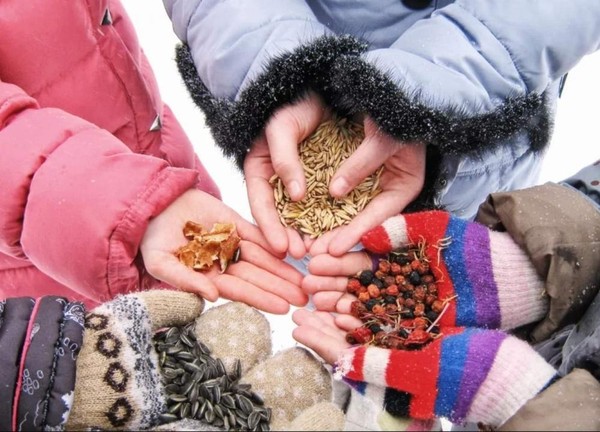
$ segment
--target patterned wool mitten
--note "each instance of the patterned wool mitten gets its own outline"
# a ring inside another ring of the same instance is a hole
[[[168,326],[180,326],[196,320],[205,306],[202,299],[193,294],[169,290],[152,290],[118,297],[93,309],[86,317],[83,343],[77,362],[76,378],[73,404],[67,425],[68,429],[98,428],[103,429],[144,429],[159,423],[161,414],[166,410],[165,392],[161,378],[158,355],[153,346],[152,338],[156,330]]]
[[[493,427],[503,425],[519,408],[545,388],[556,375],[556,370],[551,366],[527,343],[502,331],[457,327],[443,329],[443,335],[418,351],[396,350],[364,346],[349,348],[340,356],[335,368],[334,376],[345,381],[359,393],[368,395],[368,389],[371,385],[386,387],[385,408],[392,415],[426,420],[441,417],[446,418],[456,424],[471,423],[481,423]]]
[[[480,224],[463,220],[443,211],[427,211],[418,213],[394,216],[362,236],[362,244],[367,250],[377,254],[385,254],[408,245],[421,245],[435,278],[439,296],[445,309],[439,323],[444,326],[460,326],[511,329],[540,320],[548,310],[548,300],[544,295],[544,285],[526,254],[512,239],[509,234],[492,231]]]
[[[222,359],[228,369],[235,364],[235,358],[241,361],[242,377],[240,382],[251,385],[252,390],[258,394],[272,413],[270,423],[271,428],[277,430],[339,430],[343,425],[343,413],[334,405],[328,402],[332,400],[331,376],[322,363],[303,348],[291,348],[272,355],[272,342],[269,322],[263,314],[251,307],[239,302],[230,302],[210,309],[196,320],[196,336],[210,348],[215,356]]]

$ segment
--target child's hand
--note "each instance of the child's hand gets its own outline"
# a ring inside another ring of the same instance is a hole
[[[189,190],[149,223],[140,248],[146,270],[151,276],[181,290],[195,293],[210,301],[214,301],[219,297],[246,303],[267,312],[282,314],[288,312],[290,304],[302,307],[307,301],[307,297],[300,288],[302,274],[282,260],[283,256],[274,253],[257,227],[244,219],[218,199],[198,190]],[[174,252],[187,242],[181,231],[187,220],[197,221],[209,230],[215,222],[235,223],[240,242],[240,260],[236,263],[231,263],[222,275],[215,267],[206,272],[197,272],[185,266],[175,257]]]

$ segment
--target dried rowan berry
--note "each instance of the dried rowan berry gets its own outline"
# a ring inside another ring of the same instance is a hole
[[[372,307],[372,312],[377,315],[384,315],[386,314],[386,310],[384,306],[377,304]]]
[[[435,300],[431,305],[431,310],[432,310],[437,313],[441,313],[445,306],[444,302],[438,299],[439,300]]]
[[[400,286],[404,284],[406,282],[406,278],[401,274],[395,276],[395,283]]]
[[[384,302],[387,304],[396,304],[396,296],[392,295],[386,295],[384,298]]]
[[[369,270],[362,270],[359,275],[359,280],[362,286],[368,286],[372,281],[374,277],[373,271]]]
[[[426,296],[426,289],[424,286],[421,285],[414,288],[413,297],[416,301],[422,302],[425,300]]]
[[[432,294],[427,294],[425,298],[425,304],[427,305],[431,305],[437,298],[438,297]]]
[[[361,292],[358,296],[358,298],[361,302],[366,303],[371,297],[369,293],[367,292]]]
[[[374,284],[370,284],[367,288],[369,296],[372,298],[378,298],[380,295],[380,289]]]
[[[380,260],[378,266],[378,270],[386,274],[389,273],[391,266],[390,262],[386,260]]]
[[[383,280],[384,286],[388,286],[392,285],[396,283],[394,277],[390,275],[388,275],[383,278]]]
[[[350,311],[351,315],[358,318],[367,311],[366,307],[365,306],[362,302],[357,300],[352,302],[351,305]]]
[[[369,300],[365,302],[365,305],[368,310],[371,311],[376,304],[377,306],[377,301],[374,299],[369,299]]]
[[[349,293],[353,294],[357,294],[359,291],[361,287],[360,281],[358,279],[354,278],[349,278],[346,289]]]
[[[422,284],[421,283],[421,278],[418,272],[416,271],[412,271],[409,276],[409,280],[411,284],[416,285]]]
[[[436,322],[434,321],[438,318],[439,314],[432,310],[430,310],[426,312],[426,317],[432,322]]]
[[[401,269],[402,274],[406,276],[410,275],[411,271],[412,273],[412,269],[410,265],[411,264],[405,264],[407,265],[403,265]]]
[[[421,317],[418,317],[413,320],[413,326],[417,329],[426,329],[428,326],[428,322],[425,318]]]
[[[422,283],[429,284],[435,281],[432,275],[430,274],[425,274],[421,276]]]
[[[424,315],[425,313],[425,305],[422,303],[417,303],[414,308],[413,312],[415,316],[419,317]]]
[[[394,284],[390,284],[386,289],[386,294],[392,296],[397,296],[399,293],[398,286]]]
[[[347,334],[346,339],[349,343],[353,344],[357,343],[358,344],[363,344],[369,341],[373,337],[372,331],[365,327],[358,327]]]
[[[379,289],[383,288],[385,286],[383,281],[377,278],[373,278],[372,282],[370,283],[376,285]]]
[[[391,265],[390,269],[390,273],[395,276],[401,274],[401,267],[399,263],[393,262]]]
[[[410,333],[406,339],[405,344],[410,345],[422,345],[426,343],[431,340],[431,334],[422,329],[415,329]]]
[[[375,278],[379,279],[383,279],[386,275],[386,273],[379,270],[377,270],[374,274]]]

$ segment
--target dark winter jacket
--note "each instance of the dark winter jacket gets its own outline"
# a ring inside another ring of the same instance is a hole
[[[196,103],[201,107],[218,145],[241,166],[249,147],[276,109],[301,97],[309,88],[317,92],[339,113],[368,113],[383,130],[400,141],[422,141],[428,144],[428,175],[424,191],[413,206],[436,204],[462,217],[471,218],[489,193],[523,188],[535,184],[540,164],[540,152],[548,143],[561,79],[582,57],[597,50],[600,44],[600,2],[593,0],[497,1],[475,0],[372,0],[350,1],[326,0],[259,0],[248,2],[229,0],[163,0],[177,35],[185,44],[177,51],[180,69]]]

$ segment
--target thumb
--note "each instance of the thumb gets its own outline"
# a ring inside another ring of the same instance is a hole
[[[196,319],[202,312],[204,308],[204,300],[195,294],[171,289],[156,289],[137,293],[136,296],[145,303],[151,323],[152,331],[164,327],[182,326]]]
[[[389,218],[380,225],[367,232],[362,236],[361,241],[364,247],[368,250],[375,253],[383,254],[399,248],[408,244],[409,242],[405,216],[400,215]]]

